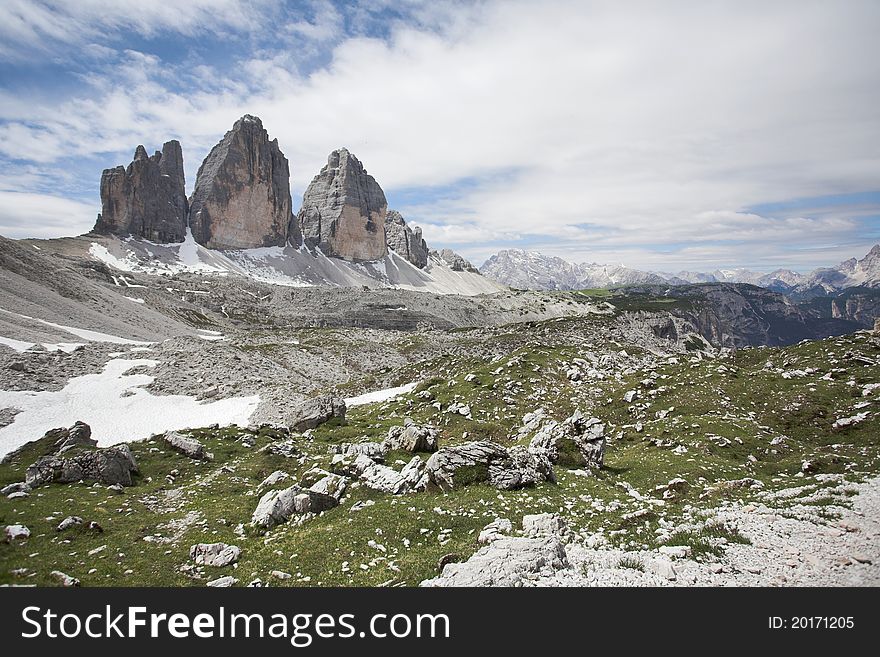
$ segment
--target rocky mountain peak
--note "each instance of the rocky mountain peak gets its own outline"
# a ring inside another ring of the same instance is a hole
[[[225,249],[243,249],[270,246],[282,246],[287,243],[291,212],[288,161],[279,148],[277,139],[271,141],[259,118],[246,114],[235,122],[234,126],[211,151],[200,167],[190,205],[190,224],[195,240],[208,248]]]
[[[133,160],[127,167],[120,166],[103,171],[100,188],[102,210],[93,229],[96,233],[126,236],[131,235],[157,242],[180,242],[185,236],[188,205],[186,197],[182,151],[179,141],[173,140],[164,144],[162,150],[150,157],[142,144],[136,148]]]
[[[344,147],[331,152],[326,164],[306,189],[298,216],[298,221],[304,243],[310,247],[317,247],[326,255],[353,261],[370,261],[379,259],[387,255],[385,228],[387,202],[383,191],[373,177],[369,175],[359,160]]]
[[[422,236],[421,227],[410,228],[401,214],[395,210],[388,210],[386,214],[385,223],[386,241],[388,248],[404,258],[417,267],[422,268],[427,267],[428,257],[428,247]]]

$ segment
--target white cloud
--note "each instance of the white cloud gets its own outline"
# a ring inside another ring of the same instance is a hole
[[[831,208],[817,216],[773,218],[748,213],[745,209],[760,203],[876,189],[880,174],[880,39],[880,4],[875,2],[819,3],[785,2],[657,3],[549,2],[428,3],[406,5],[412,23],[394,22],[390,40],[360,37],[341,40],[327,66],[305,77],[297,71],[295,49],[257,53],[225,78],[207,64],[197,75],[130,54],[125,62],[90,79],[90,92],[49,105],[0,96],[0,148],[5,155],[49,162],[61,154],[130,153],[138,142],[155,146],[171,136],[182,140],[190,183],[201,158],[241,113],[258,114],[291,162],[293,194],[299,195],[333,148],[345,145],[357,154],[394,202],[396,190],[460,184],[460,194],[431,205],[411,203],[406,217],[423,225],[428,239],[459,245],[474,259],[485,250],[475,240],[499,243],[512,237],[553,236],[552,246],[591,260],[595,252],[617,256],[671,253],[662,258],[757,257],[759,243],[778,255],[794,241],[812,250],[835,244],[861,245],[856,218]],[[206,13],[213,13],[208,25],[245,26],[239,3],[227,2],[215,13],[205,2],[185,4],[172,29],[158,3],[138,2],[144,9],[123,19],[121,10],[95,19],[104,3],[88,0],[76,16],[108,25],[128,24],[145,33],[158,29],[195,30]],[[290,28],[312,38],[333,40],[341,27],[333,10],[319,5],[314,18]],[[29,24],[33,33],[52,34],[52,21],[36,12]],[[172,76],[190,76],[185,91],[168,84]],[[698,243],[700,251],[685,251],[684,242]]]
[[[273,4],[267,0],[192,0],[184,2],[170,2],[164,0],[25,0],[5,0],[0,6],[0,50],[0,56],[15,59],[26,57],[29,51],[51,52],[63,44],[79,44],[104,36],[110,31],[128,29],[148,38],[165,30],[188,36],[202,32],[225,33],[233,31],[249,31],[257,28],[265,13]]]
[[[51,195],[8,191],[0,191],[0,235],[12,238],[35,237],[47,238],[85,233],[93,227],[100,204],[85,203]]]

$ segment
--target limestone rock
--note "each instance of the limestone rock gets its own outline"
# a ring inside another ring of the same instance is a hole
[[[375,461],[382,461],[388,451],[388,447],[385,442],[381,443],[375,442],[364,442],[360,443],[343,443],[331,448],[334,454],[355,457],[359,455],[364,455]]]
[[[509,450],[507,459],[492,461],[489,466],[489,481],[495,487],[501,490],[512,490],[535,485],[546,480],[552,482],[556,481],[552,466],[546,455],[531,453],[523,446],[514,446]]]
[[[210,587],[223,588],[231,587],[237,583],[238,583],[238,579],[228,575],[207,582],[206,586]]]
[[[83,480],[91,480],[106,484],[121,484],[127,486],[132,485],[132,474],[138,471],[137,465],[128,445],[122,444],[114,447],[82,452],[69,457],[51,455],[42,457],[26,469],[26,483],[32,487],[53,483],[70,483]]]
[[[0,494],[8,497],[9,496],[18,493],[29,493],[33,490],[26,482],[17,482],[6,485],[0,490]]]
[[[544,514],[525,515],[522,522],[523,528],[523,532],[527,537],[536,538],[534,537],[548,536],[565,537],[568,532],[567,523],[558,514],[552,513],[542,513]]]
[[[289,424],[294,431],[302,432],[316,427],[333,418],[345,419],[346,407],[344,399],[327,395],[304,400],[295,406],[289,416]]]
[[[390,467],[378,464],[366,456],[360,455],[354,460],[353,468],[355,473],[363,484],[372,489],[391,494],[398,495],[421,491],[426,488],[428,481],[426,470],[426,464],[420,457],[416,456],[399,472]]]
[[[258,485],[258,489],[270,488],[275,486],[284,481],[288,480],[292,477],[287,473],[278,469],[268,476]]]
[[[21,540],[29,538],[31,532],[26,526],[18,524],[13,525],[6,525],[4,532],[4,537],[7,542],[12,542],[16,540]]]
[[[513,529],[511,521],[505,518],[497,518],[484,527],[481,531],[478,537],[478,543],[485,544],[490,543],[511,533]]]
[[[561,423],[549,422],[531,440],[529,450],[534,453],[544,453],[551,463],[599,469],[603,466],[606,442],[604,424],[596,418],[585,418],[580,411],[575,411],[572,415]]]
[[[271,246],[284,246],[288,241],[288,229],[291,216],[291,204],[288,161],[279,148],[277,139],[271,141],[259,118],[245,114],[211,151],[200,167],[190,204],[190,222],[193,235],[197,242],[209,248],[220,249],[242,249]]]
[[[241,549],[237,546],[220,542],[208,544],[201,543],[191,546],[190,551],[190,558],[194,560],[196,564],[217,567],[223,567],[235,563],[239,558],[241,554]]]
[[[422,231],[420,227],[410,228],[400,213],[394,210],[388,210],[385,219],[386,246],[418,268],[426,268],[428,261],[428,247],[422,236]]]
[[[419,586],[430,587],[443,587],[447,586],[470,587],[498,586],[502,587],[521,586],[528,583],[530,579],[551,574],[555,572],[569,567],[564,545],[556,538],[536,538],[500,537],[481,549],[464,563],[447,563],[439,577],[423,581]]]
[[[137,147],[133,160],[126,169],[121,166],[103,171],[100,188],[102,208],[93,231],[100,234],[131,235],[162,243],[183,241],[185,236],[188,206],[185,190],[182,150],[179,141],[173,140],[164,144],[162,150],[150,157],[142,145]]]
[[[80,580],[66,574],[61,571],[55,570],[49,574],[58,581],[61,586],[66,587],[80,587]]]
[[[508,451],[502,446],[496,443],[488,441],[475,441],[454,446],[442,448],[431,456],[427,463],[427,472],[431,483],[443,490],[451,490],[466,484],[490,480],[490,466],[493,462],[506,461],[509,457]]]
[[[56,528],[56,531],[61,532],[76,526],[82,525],[84,521],[81,517],[75,516],[68,516],[61,521]]]
[[[390,427],[387,437],[383,443],[384,450],[401,450],[411,452],[432,452],[437,451],[439,431],[433,427],[410,424],[406,426]]]
[[[60,430],[66,432],[66,436],[62,435],[56,442],[55,447],[56,453],[59,454],[75,447],[97,447],[97,440],[91,438],[91,429],[89,425],[81,421],[77,421],[69,430]]]
[[[286,522],[295,514],[318,513],[334,507],[338,505],[338,500],[332,496],[302,488],[298,484],[280,491],[276,490],[266,493],[260,500],[251,520],[253,526],[264,529],[268,529],[276,525]]]
[[[203,445],[195,439],[183,435],[174,431],[169,431],[163,437],[163,441],[174,450],[190,458],[197,460],[211,460],[212,455],[206,451]]]
[[[387,202],[383,191],[373,177],[368,174],[359,160],[346,149],[342,148],[331,152],[327,163],[312,181],[304,193],[303,202],[297,218],[304,243],[311,248],[318,247],[326,256],[333,256],[352,261],[371,261],[380,259],[388,253],[386,242],[385,225]]]

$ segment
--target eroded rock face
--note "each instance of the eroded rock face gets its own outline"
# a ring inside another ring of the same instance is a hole
[[[209,248],[220,249],[240,249],[285,245],[288,240],[288,228],[291,216],[288,161],[279,148],[277,139],[271,141],[259,118],[245,114],[211,151],[199,169],[193,194],[190,203],[190,224],[195,241]]]
[[[422,231],[420,227],[410,228],[400,213],[394,210],[387,210],[385,221],[386,242],[388,247],[417,267],[422,268],[427,267],[428,257],[428,247],[422,236]]]
[[[153,156],[148,156],[145,148],[141,144],[136,148],[133,161],[126,168],[122,166],[104,170],[101,179],[101,191],[102,210],[93,229],[98,234],[131,235],[162,243],[181,242],[185,238],[188,206],[185,190],[182,150],[179,141],[173,140],[164,144],[161,152],[157,151]]]
[[[310,247],[317,247],[326,255],[353,261],[370,261],[380,259],[387,254],[385,227],[387,204],[384,193],[373,177],[368,174],[359,160],[345,148],[331,152],[327,163],[306,189],[298,216],[298,221],[304,243]]]

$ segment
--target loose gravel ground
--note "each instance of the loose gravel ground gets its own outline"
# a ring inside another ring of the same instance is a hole
[[[723,557],[716,562],[703,563],[688,559],[671,560],[656,552],[626,552],[622,550],[591,549],[578,541],[570,544],[565,548],[571,567],[532,581],[540,586],[880,586],[880,477],[859,484],[841,483],[829,491],[850,501],[851,507],[802,504],[781,508],[764,505],[733,506],[719,511],[716,517],[734,527],[752,542],[748,545],[728,544]],[[631,563],[640,562],[645,571],[619,566],[622,560]],[[773,498],[784,499],[778,492]]]

